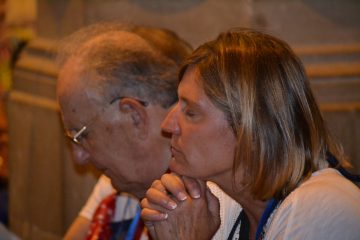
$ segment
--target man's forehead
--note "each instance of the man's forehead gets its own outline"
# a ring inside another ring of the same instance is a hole
[[[72,109],[85,109],[93,106],[100,105],[101,105],[104,100],[102,95],[95,89],[88,86],[84,85],[84,87],[82,88],[78,86],[74,87],[69,87],[69,91],[65,91],[60,95],[58,97],[59,102],[61,106],[61,108],[65,107],[69,107]],[[71,110],[74,111],[76,110]]]
[[[96,81],[92,79],[96,77],[93,73],[77,71],[76,66],[81,66],[72,64],[70,61],[69,64],[65,64],[62,70],[64,72],[59,75],[57,90],[57,95],[61,110],[64,115],[75,113],[83,112],[90,108],[94,105],[99,105],[104,99],[103,94],[101,94],[101,89],[96,85]]]
[[[62,67],[59,72],[58,82],[57,83],[57,93],[58,97],[76,95],[84,95],[90,98],[98,97],[96,93],[100,91],[101,88],[98,86],[101,81],[98,81],[100,77],[96,72],[90,69],[86,69],[85,63],[81,57],[77,56],[71,56]]]
[[[58,97],[64,95],[64,94],[68,94],[75,90],[75,87],[80,84],[80,78],[82,78],[83,67],[81,58],[72,56],[65,63],[61,68],[59,71],[59,75],[58,76],[56,92]]]
[[[80,92],[79,94],[73,95],[75,94],[64,95],[59,98],[60,110],[64,124],[65,129],[70,130],[78,130],[83,125],[87,124],[90,119],[98,112],[101,110],[100,102],[96,98],[90,97],[84,92]]]

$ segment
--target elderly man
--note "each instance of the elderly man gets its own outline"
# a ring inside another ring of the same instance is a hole
[[[72,148],[74,156],[80,161],[85,162],[89,160],[110,179],[112,184],[118,191],[129,193],[137,199],[142,199],[153,181],[167,171],[169,160],[171,156],[169,138],[161,133],[160,125],[168,110],[177,100],[176,88],[177,84],[177,72],[178,64],[190,50],[189,46],[170,32],[140,27],[120,26],[109,24],[102,24],[89,27],[74,34],[64,41],[63,47],[59,50],[60,68],[57,90],[57,94],[66,133],[73,141]],[[91,226],[92,234],[96,234],[100,239],[125,237],[129,239],[137,239],[145,237],[147,233],[141,230],[141,223],[137,203],[133,197],[123,194],[114,201],[114,197],[106,198],[104,205],[97,210],[95,214],[100,213],[98,221]],[[115,211],[102,211],[103,207],[116,205]],[[103,219],[117,222],[109,227]]]

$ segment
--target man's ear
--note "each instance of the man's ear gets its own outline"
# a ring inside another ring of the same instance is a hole
[[[145,139],[147,137],[148,133],[149,116],[145,106],[144,106],[136,100],[129,98],[124,98],[119,101],[119,107],[120,111],[124,114],[129,114],[129,115],[131,119],[131,123],[136,131],[137,136],[141,138],[141,139]]]

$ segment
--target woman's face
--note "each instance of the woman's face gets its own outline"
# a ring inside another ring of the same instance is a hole
[[[172,158],[169,166],[171,170],[179,174],[202,179],[215,181],[224,176],[231,176],[234,156],[234,151],[236,143],[236,139],[231,128],[226,120],[224,113],[213,105],[205,93],[200,80],[197,68],[188,68],[178,88],[179,101],[175,106],[168,114],[162,124],[163,130],[172,134],[171,146],[172,154]]]

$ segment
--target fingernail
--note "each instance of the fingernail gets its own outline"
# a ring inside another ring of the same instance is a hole
[[[162,213],[164,214],[161,214],[163,218],[163,219],[167,219],[168,218],[168,214],[166,213]]]
[[[194,193],[192,193],[192,198],[196,198],[194,199],[200,198],[200,193],[196,192]]]
[[[168,206],[172,209],[174,209],[178,206],[177,205],[176,203],[171,201],[172,202],[168,202]]]
[[[183,201],[187,199],[187,195],[182,192],[180,192],[180,194],[179,192],[177,196],[179,200]]]

